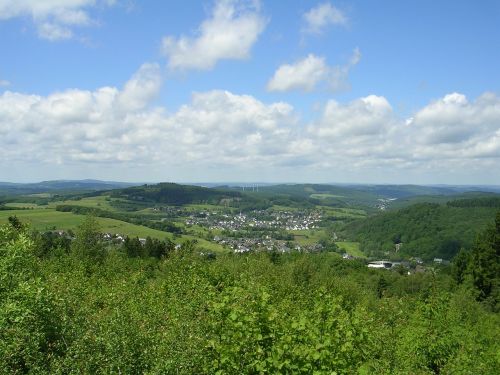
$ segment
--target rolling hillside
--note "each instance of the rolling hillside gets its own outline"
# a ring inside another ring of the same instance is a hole
[[[383,213],[350,223],[344,228],[343,236],[360,242],[362,251],[369,256],[414,256],[428,260],[438,257],[451,260],[461,248],[470,248],[476,237],[488,224],[493,223],[500,201],[499,196],[495,198],[475,199],[463,199],[449,202],[448,204],[420,203],[395,211]],[[400,244],[399,251],[396,251],[396,244]]]
[[[107,181],[93,180],[87,179],[85,180],[64,180],[44,181],[36,183],[22,183],[0,182],[0,195],[25,195],[45,193],[66,193],[70,192],[74,193],[79,192],[84,192],[115,189],[137,185],[133,183]]]

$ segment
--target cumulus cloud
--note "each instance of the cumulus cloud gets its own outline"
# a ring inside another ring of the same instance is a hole
[[[296,120],[292,107],[288,104],[280,102],[267,105],[250,96],[244,95],[236,95],[226,91],[211,91],[204,93],[194,93],[191,104],[183,106],[167,120],[177,135],[179,145],[190,160],[196,160],[204,163],[209,162],[214,164],[239,165],[246,163],[266,164],[279,162],[280,158],[287,154],[290,143],[295,138]]]
[[[454,93],[434,101],[417,111],[407,120],[397,115],[388,100],[382,96],[370,95],[344,103],[329,99],[314,119],[305,123],[291,105],[285,102],[266,103],[252,96],[217,90],[194,93],[190,101],[172,112],[153,104],[161,84],[160,68],[154,64],[144,64],[121,88],[104,87],[91,91],[73,89],[45,96],[24,94],[7,91],[0,95],[0,169],[23,163],[30,165],[97,165],[128,170],[135,165],[146,171],[150,168],[177,168],[181,170],[216,167],[218,171],[228,168],[237,172],[250,166],[259,170],[294,171],[288,179],[294,179],[302,173],[317,173],[320,177],[330,176],[333,181],[337,173],[372,173],[375,169],[381,178],[388,173],[408,173],[415,170],[434,171],[439,174],[457,170],[490,169],[500,162],[500,99],[496,94],[486,93],[472,101],[461,94]]]
[[[374,136],[387,133],[387,127],[393,123],[394,119],[392,108],[386,98],[374,95],[370,95],[353,101],[347,104],[341,104],[331,99],[326,105],[319,121],[315,125],[313,131],[321,137],[336,138],[346,138],[350,140],[355,137]]]
[[[334,100],[328,101],[324,107],[320,117],[307,127],[308,136],[313,139],[317,149],[321,150],[324,158],[316,160],[322,168],[328,168],[342,166],[348,168],[358,168],[379,165],[391,160],[398,165],[401,161],[401,152],[397,137],[399,122],[386,98],[374,95],[357,99],[349,103],[341,104]]]
[[[492,93],[486,93],[471,102],[463,95],[458,93],[452,93],[437,100],[418,111],[408,126],[414,134],[415,149],[422,157],[433,158],[438,154],[442,157],[453,158],[467,158],[500,157],[500,98]]]
[[[317,150],[321,150],[324,158],[316,160],[316,164],[324,168],[340,168],[344,166],[363,169],[378,168],[387,172],[393,170],[413,170],[438,171],[447,173],[451,170],[479,169],[500,162],[500,97],[488,92],[471,102],[462,94],[452,93],[420,109],[409,119],[402,119],[395,114],[386,98],[372,95],[344,104],[331,100],[324,107],[320,117],[307,126],[307,132]]]
[[[265,104],[251,96],[234,94],[226,91],[212,91],[193,94],[191,103],[181,106],[175,113],[168,113],[164,108],[151,106],[150,102],[158,90],[158,66],[145,63],[122,88],[103,87],[94,91],[70,90],[45,96],[31,95],[9,92],[0,95],[0,151],[3,161],[17,161],[55,163],[127,163],[137,165],[163,164],[182,165],[189,163],[220,165],[237,165],[242,163],[271,164],[278,162],[289,152],[296,139],[297,119],[291,106],[281,102]]]
[[[270,91],[284,91],[295,90],[312,91],[318,83],[326,78],[329,73],[329,68],[325,62],[324,58],[309,54],[307,57],[293,64],[285,64],[280,66],[277,70],[274,75],[268,83],[267,88]]]
[[[162,81],[160,69],[158,64],[147,63],[142,65],[139,69],[125,85],[121,93],[119,94],[118,101],[124,111],[133,111],[141,109],[147,106],[150,101],[156,97],[161,87]]]
[[[162,45],[162,51],[168,60],[168,66],[172,69],[186,70],[190,69],[201,70],[211,70],[221,59],[248,59],[251,49],[266,26],[267,20],[259,13],[259,6],[257,1],[217,0],[209,18],[202,22],[194,36],[182,36],[178,37],[170,36],[163,38]]]
[[[100,6],[110,6],[114,4],[116,0],[46,0],[42,1],[36,0],[2,0],[0,3],[0,20],[5,20],[13,18],[26,16],[31,18],[36,26],[39,37],[45,39],[52,41],[70,39],[74,37],[74,27],[80,27],[92,25],[95,22],[89,14],[89,8]]]
[[[266,88],[270,91],[291,91],[295,90],[308,92],[312,91],[318,86],[323,87],[332,92],[337,92],[345,90],[349,88],[349,83],[348,78],[350,70],[360,61],[361,54],[358,48],[356,48],[347,64],[335,66],[328,66],[323,57],[319,57],[311,53],[307,57],[292,64],[282,64],[276,71],[268,83]]]
[[[328,26],[333,25],[345,26],[348,22],[348,19],[343,12],[334,6],[327,2],[319,4],[303,14],[303,19],[304,25],[301,32],[312,34],[320,34],[324,32]]]

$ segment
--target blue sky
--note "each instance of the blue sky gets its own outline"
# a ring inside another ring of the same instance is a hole
[[[0,181],[29,181],[69,178],[93,178],[134,181],[224,181],[500,184],[500,74],[500,3],[496,1],[382,1],[247,1],[231,0],[174,2],[102,0],[0,0],[0,42],[3,57],[0,61]]]

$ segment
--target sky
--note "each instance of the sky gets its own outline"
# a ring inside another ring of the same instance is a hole
[[[25,182],[58,179],[94,179],[141,182],[282,182],[500,185],[500,2],[487,0],[419,1],[322,1],[208,0],[204,1],[102,0],[0,0],[0,181]]]

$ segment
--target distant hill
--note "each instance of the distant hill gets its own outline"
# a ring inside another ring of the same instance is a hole
[[[424,203],[418,203],[402,209],[376,214],[364,220],[352,222],[345,227],[343,235],[349,238],[360,242],[361,250],[370,256],[384,256],[388,252],[396,257],[396,244],[401,243],[399,250],[400,255],[420,257],[429,260],[435,257],[447,259],[452,259],[461,248],[470,248],[476,237],[489,223],[493,223],[496,213],[500,208],[500,194],[495,197],[463,199],[451,201],[446,204]]]
[[[500,187],[492,186],[483,187],[473,186],[446,186],[396,185],[363,185],[359,184],[347,185],[312,184],[280,184],[276,185],[259,187],[258,191],[251,194],[268,195],[274,195],[278,194],[293,197],[299,197],[319,204],[340,207],[361,207],[374,210],[381,207],[385,209],[410,205],[414,203],[431,201],[432,202],[443,203],[459,197],[468,198],[467,194],[474,194],[474,196],[487,196],[500,192]]]
[[[138,184],[122,182],[104,181],[87,179],[85,180],[64,180],[44,181],[36,183],[20,183],[0,182],[0,195],[24,195],[44,193],[78,192],[97,191],[128,187],[133,186]]]
[[[122,198],[134,201],[169,204],[169,205],[175,205],[194,204],[205,203],[220,204],[222,199],[241,199],[242,195],[236,191],[223,190],[212,188],[206,188],[198,186],[183,185],[172,183],[158,183],[160,184],[138,186],[112,190],[109,194],[115,198]]]

